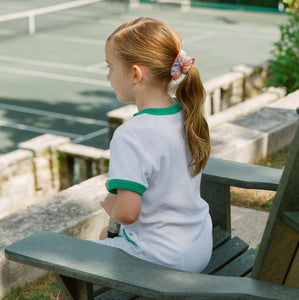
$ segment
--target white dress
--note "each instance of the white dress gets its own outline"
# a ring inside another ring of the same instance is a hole
[[[111,142],[108,190],[112,193],[116,193],[118,189],[132,190],[140,194],[142,201],[141,211],[137,220],[132,225],[122,225],[119,237],[112,239],[107,238],[99,243],[121,248],[128,253],[139,258],[176,269],[193,272],[201,272],[209,262],[212,250],[212,225],[208,205],[203,199],[200,194],[201,173],[195,177],[191,177],[191,171],[188,165],[190,154],[183,135],[183,111],[178,103],[168,108],[160,108],[146,109],[135,114],[133,118],[118,128],[115,132]]]

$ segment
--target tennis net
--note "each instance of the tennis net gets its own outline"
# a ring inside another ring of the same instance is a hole
[[[0,30],[9,32],[8,27],[3,26],[5,23],[9,23],[10,21],[14,21],[14,26],[18,27],[27,28],[26,31],[33,35],[36,31],[36,18],[39,16],[53,13],[58,14],[64,11],[79,8],[83,6],[95,4],[107,4],[107,1],[103,0],[75,0],[77,1],[72,1],[65,3],[34,9],[20,12],[12,13],[0,16],[0,22],[1,26]],[[71,19],[71,16],[65,14],[60,18],[65,22]],[[77,14],[76,16],[76,20],[83,20],[84,16]],[[103,8],[99,7],[94,11],[103,13]],[[92,15],[86,15],[84,19],[90,19]],[[126,1],[122,2],[126,5]],[[122,9],[121,9],[123,14],[123,7]],[[55,19],[55,24],[57,21]],[[104,10],[107,11],[107,9]]]

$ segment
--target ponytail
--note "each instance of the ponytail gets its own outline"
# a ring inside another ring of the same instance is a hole
[[[193,177],[200,173],[204,168],[208,160],[210,153],[210,140],[208,124],[203,115],[203,105],[205,98],[205,91],[197,69],[192,65],[189,71],[185,76],[185,77],[177,86],[175,94],[177,99],[182,105],[184,112],[184,131],[187,144],[191,153],[191,159],[188,165],[193,168],[192,175]]]

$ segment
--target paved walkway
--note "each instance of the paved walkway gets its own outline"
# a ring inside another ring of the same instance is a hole
[[[258,244],[260,244],[266,224],[268,219],[269,213],[262,211],[252,210],[254,209],[243,208],[235,206],[231,206],[231,212],[232,232],[232,236],[237,236],[243,240],[248,243],[250,248],[256,248]]]

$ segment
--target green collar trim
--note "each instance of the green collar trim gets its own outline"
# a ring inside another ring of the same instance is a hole
[[[136,116],[142,114],[159,115],[170,115],[178,113],[182,108],[181,104],[177,101],[176,102],[173,106],[162,108],[148,108],[140,111],[134,114],[134,116]]]

